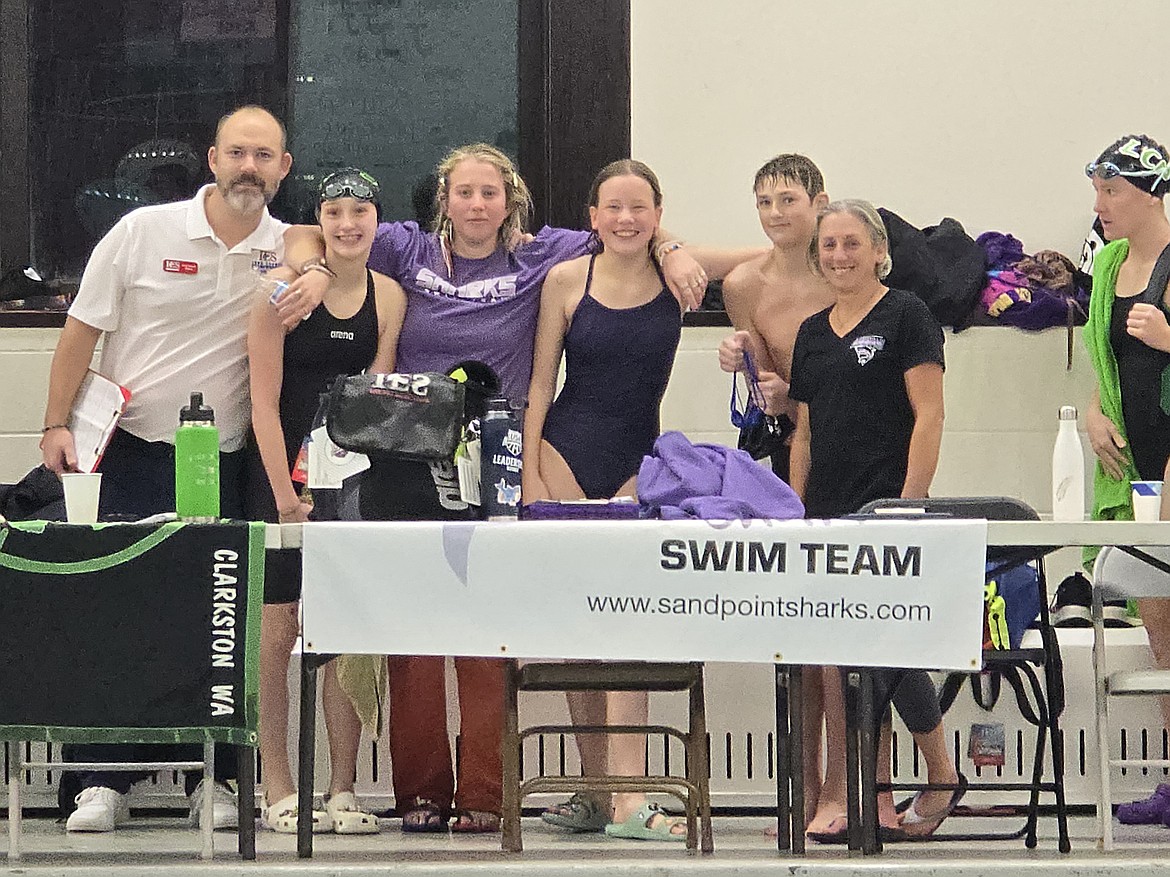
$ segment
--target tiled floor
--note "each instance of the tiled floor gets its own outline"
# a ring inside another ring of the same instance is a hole
[[[844,848],[813,847],[803,859],[777,853],[774,840],[764,835],[766,818],[716,818],[714,855],[687,854],[683,847],[559,833],[530,818],[524,821],[525,852],[511,855],[499,850],[499,836],[402,835],[395,820],[383,820],[383,833],[370,837],[317,835],[312,860],[297,860],[295,837],[258,832],[256,862],[242,862],[235,856],[235,836],[222,833],[216,835],[217,857],[209,863],[198,860],[199,837],[183,820],[166,817],[137,818],[111,835],[66,834],[60,824],[48,819],[25,820],[22,860],[0,865],[0,874],[77,875],[269,875],[329,874],[344,877],[389,873],[422,877],[481,877],[485,875],[581,877],[689,877],[693,875],[872,875],[876,874],[987,875],[1132,875],[1170,874],[1170,829],[1119,830],[1120,849],[1109,854],[1095,850],[1095,821],[1084,817],[1072,820],[1073,852],[1065,857],[1056,852],[1053,820],[1042,820],[1040,847],[1028,852],[1021,843],[957,842],[889,846],[881,857],[851,857]],[[955,821],[963,831],[978,828],[978,820]],[[0,830],[7,836],[7,823],[0,822]]]

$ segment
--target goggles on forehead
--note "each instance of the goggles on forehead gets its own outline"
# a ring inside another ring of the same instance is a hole
[[[1087,177],[1108,180],[1119,176],[1144,178],[1157,177],[1159,173],[1158,169],[1124,170],[1112,161],[1102,161],[1100,162],[1091,162],[1085,166],[1085,173]]]
[[[321,189],[321,200],[330,200],[346,196],[365,201],[373,201],[377,199],[379,191],[379,186],[375,178],[363,173],[349,173],[328,177],[323,183]]]

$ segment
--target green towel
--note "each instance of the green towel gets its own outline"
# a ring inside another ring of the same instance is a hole
[[[364,731],[374,740],[379,740],[384,723],[387,679],[387,668],[386,657],[382,655],[339,655],[334,662],[340,687],[349,698],[361,722]]]
[[[1110,243],[1095,256],[1093,266],[1093,283],[1088,320],[1084,328],[1083,337],[1095,374],[1102,413],[1110,419],[1128,443],[1124,421],[1117,363],[1110,342],[1110,330],[1118,270],[1128,254],[1128,240],[1123,239]],[[1128,454],[1120,481],[1110,477],[1097,459],[1095,463],[1092,518],[1096,520],[1133,520],[1130,480],[1140,480],[1131,458]],[[1090,569],[1100,548],[1086,547],[1083,555],[1086,568]]]

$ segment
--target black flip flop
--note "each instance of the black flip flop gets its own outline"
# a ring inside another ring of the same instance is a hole
[[[898,830],[904,835],[900,840],[911,841],[925,840],[931,838],[945,820],[951,816],[967,791],[968,787],[968,779],[959,771],[957,785],[953,791],[946,807],[941,813],[930,818],[923,818],[918,815],[912,804],[908,807],[906,812],[913,812],[924,823],[935,822],[934,827],[928,832],[924,834],[917,834],[906,832],[904,827]]]
[[[836,844],[837,845],[848,843],[848,830],[844,829],[836,832],[809,832],[805,834],[807,838],[819,844],[830,845]]]
[[[848,843],[848,828],[847,817],[843,816],[838,816],[831,821],[830,825],[840,822],[845,826],[837,831],[807,832],[805,837],[819,844],[831,845],[838,844],[836,845]]]

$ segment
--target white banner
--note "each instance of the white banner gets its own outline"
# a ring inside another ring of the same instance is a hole
[[[304,526],[304,635],[306,651],[318,653],[375,653],[501,656],[524,658],[744,661],[973,670],[981,664],[986,521],[925,520],[691,522],[687,521],[416,523],[323,523]]]

